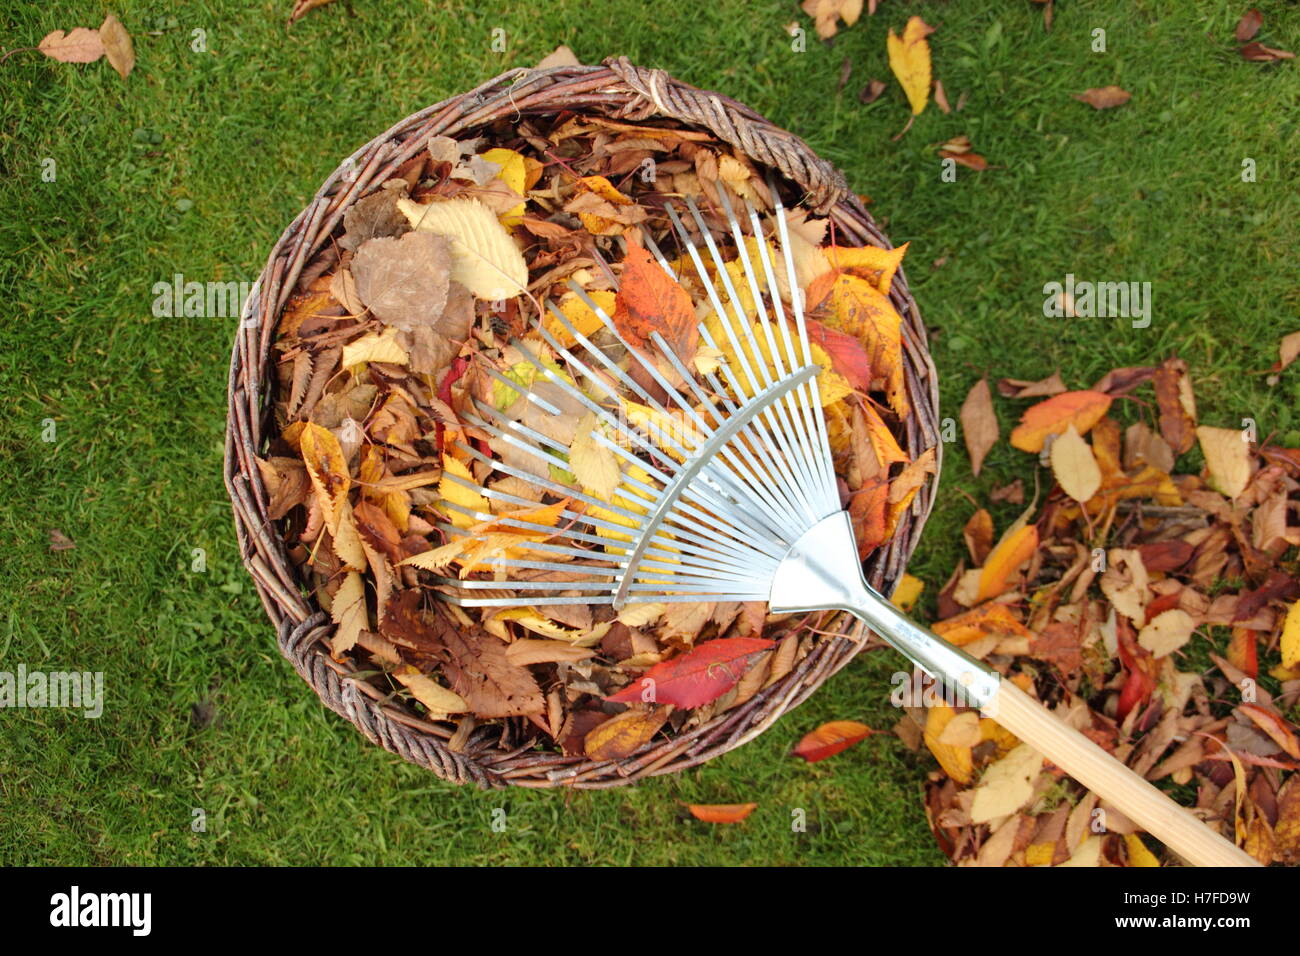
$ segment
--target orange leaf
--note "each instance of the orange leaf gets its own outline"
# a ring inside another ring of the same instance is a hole
[[[973,769],[973,761],[970,747],[946,743],[941,740],[944,729],[957,715],[955,710],[947,705],[941,703],[928,709],[923,737],[925,743],[947,774],[959,785],[964,785],[970,782]]]
[[[990,554],[981,572],[976,601],[982,601],[1001,594],[1009,589],[1009,580],[1020,565],[1031,558],[1038,546],[1038,531],[1035,525],[1026,525],[1003,538]]]
[[[1291,757],[1300,759],[1300,743],[1286,721],[1272,709],[1263,707],[1257,704],[1243,703],[1237,708],[1242,712],[1263,731]]]
[[[793,753],[809,763],[817,762],[839,753],[870,735],[880,733],[859,722],[851,721],[833,721],[825,724],[804,736],[794,748]]]
[[[739,823],[748,817],[758,805],[757,803],[746,803],[744,804],[718,805],[687,805],[687,809],[695,818],[704,822],[726,824]]]
[[[1015,616],[1007,604],[985,603],[975,608],[934,624],[933,631],[953,646],[962,646],[991,635],[1010,635],[1032,639],[1033,635]]]
[[[690,362],[695,354],[698,337],[698,327],[695,311],[689,294],[653,260],[644,248],[634,244],[629,246],[624,265],[613,318],[617,330],[629,340],[634,347],[643,348],[657,330],[683,362]]]
[[[1100,392],[1082,390],[1061,393],[1036,404],[1025,411],[1018,426],[1011,432],[1010,441],[1014,447],[1028,452],[1037,453],[1041,451],[1047,437],[1064,433],[1072,423],[1080,435],[1086,434],[1106,413],[1112,401],[1111,396]]]

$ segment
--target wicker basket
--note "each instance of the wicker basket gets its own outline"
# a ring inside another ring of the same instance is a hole
[[[695,766],[753,739],[817,689],[862,647],[858,625],[849,617],[835,619],[842,636],[820,640],[789,673],[744,703],[674,737],[653,741],[628,759],[614,763],[536,750],[516,719],[479,727],[451,747],[452,727],[427,721],[368,682],[350,677],[350,665],[332,660],[327,645],[335,625],[303,590],[274,522],[268,518],[268,500],[254,458],[266,449],[270,419],[270,355],[277,321],[304,268],[341,222],[346,209],[418,152],[434,133],[466,139],[488,124],[523,114],[588,113],[629,121],[662,120],[706,129],[803,190],[807,207],[831,217],[839,244],[890,246],[841,175],[800,140],[734,100],[681,83],[661,71],[636,67],[620,56],[600,65],[514,70],[406,118],[359,149],[334,172],[278,240],[246,304],[231,358],[224,473],[243,561],[277,630],[280,651],[330,708],[353,722],[369,740],[451,782],[495,786],[607,788]],[[913,458],[930,447],[942,450],[937,438],[937,384],[921,319],[901,269],[894,279],[890,298],[903,318],[905,374],[912,407],[903,444]],[[900,521],[894,536],[868,558],[866,569],[872,584],[888,593],[903,572],[931,508],[938,470]]]

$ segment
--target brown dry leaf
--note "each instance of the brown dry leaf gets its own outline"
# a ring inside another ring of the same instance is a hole
[[[838,31],[838,21],[843,20],[846,26],[854,26],[861,14],[864,0],[802,0],[801,9],[814,19],[814,25],[818,37],[824,40],[834,36]]]
[[[50,552],[57,552],[75,549],[75,542],[59,529],[51,529],[48,531],[49,547]]]
[[[1258,33],[1263,21],[1263,16],[1257,8],[1249,8],[1242,16],[1236,26],[1234,33],[1235,40],[1239,43],[1244,43],[1252,39]]]
[[[998,380],[997,387],[999,394],[1011,398],[1050,397],[1065,392],[1067,388],[1061,379],[1059,371],[1055,371],[1050,377],[1037,381],[1032,381],[1006,378]],[[1093,391],[1106,391],[1103,389],[1094,387]]]
[[[572,50],[566,45],[562,44],[540,61],[537,65],[536,69],[544,69],[557,67],[578,66],[582,65]]]
[[[310,11],[333,2],[333,0],[296,0],[289,16],[289,24],[291,25],[303,17]]]
[[[528,267],[517,244],[493,211],[476,198],[447,200],[421,205],[407,199],[399,199],[396,204],[415,230],[445,237],[451,244],[451,278],[463,285],[478,299],[493,302],[512,298],[525,291],[528,283]]]
[[[937,107],[945,114],[951,113],[951,109],[941,80],[935,78],[933,86],[933,96]]]
[[[875,102],[883,93],[887,87],[886,83],[877,79],[871,79],[859,92],[858,97],[859,101],[865,105]]]
[[[1153,383],[1159,408],[1159,425],[1161,434],[1177,456],[1189,450],[1196,441],[1195,433],[1197,414],[1186,362],[1177,358],[1165,359],[1153,374]]]
[[[1279,345],[1279,360],[1270,371],[1277,372],[1282,371],[1295,361],[1300,355],[1300,331],[1296,331],[1283,337]]]
[[[110,64],[124,80],[129,76],[135,64],[135,56],[130,35],[116,16],[109,13],[98,30],[106,54]]]
[[[584,742],[584,752],[590,759],[604,761],[625,759],[650,741],[666,721],[671,711],[669,707],[657,707],[647,710],[629,710],[606,721],[587,733]]]
[[[961,407],[960,414],[964,442],[971,460],[972,474],[978,478],[986,454],[997,442],[999,435],[999,426],[993,406],[987,378],[981,378],[971,389]]]
[[[575,646],[574,644],[557,640],[521,638],[512,642],[507,648],[506,657],[513,664],[524,666],[543,663],[574,662],[588,659],[596,653],[595,649]]]
[[[900,38],[890,29],[887,39],[887,47],[890,66],[907,96],[913,115],[919,115],[926,106],[931,86],[931,53],[926,37],[935,31],[920,16],[913,16],[908,21]]]
[[[980,508],[973,514],[964,527],[963,534],[973,565],[982,566],[991,550],[993,545],[994,526],[991,515],[986,509]]]
[[[55,30],[46,35],[39,43],[38,49],[47,56],[60,62],[77,63],[88,63],[96,61],[105,55],[106,50],[98,31],[88,28],[78,27],[67,33],[62,30]]]
[[[441,628],[439,636],[451,656],[444,668],[454,690],[468,702],[470,712],[483,717],[506,717],[545,713],[545,702],[535,679],[529,670],[508,661],[505,643],[486,635],[467,634],[440,615]]]
[[[1206,461],[1210,485],[1228,497],[1234,499],[1241,495],[1249,483],[1252,472],[1252,461],[1251,446],[1242,430],[1200,426],[1195,431]]]
[[[1295,53],[1288,51],[1269,47],[1257,42],[1252,42],[1240,48],[1239,52],[1244,59],[1254,62],[1270,62],[1287,59],[1294,59]]]
[[[1131,99],[1131,93],[1113,85],[1100,88],[1091,88],[1079,94],[1073,94],[1074,98],[1088,104],[1098,110],[1111,108],[1125,104]]]
[[[1081,503],[1088,501],[1095,495],[1101,486],[1102,476],[1096,457],[1088,443],[1079,435],[1072,422],[1063,434],[1056,437],[1051,444],[1050,457],[1052,471],[1062,489],[1073,499]]]
[[[409,232],[399,238],[383,237],[369,239],[361,244],[352,260],[351,269],[359,299],[381,321],[395,329],[409,331],[422,327],[437,327],[447,305],[450,281],[451,252],[448,240],[442,236],[426,232]]]

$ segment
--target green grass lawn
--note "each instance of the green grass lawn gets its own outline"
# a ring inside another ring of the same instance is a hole
[[[1190,362],[1203,423],[1236,427],[1247,416],[1291,446],[1300,443],[1300,370],[1266,384],[1279,336],[1300,326],[1297,257],[1300,65],[1245,63],[1230,40],[1240,5],[1201,0],[1059,1],[1051,34],[1030,0],[884,1],[877,15],[795,54],[784,24],[812,25],[794,1],[688,0],[476,4],[341,0],[284,29],[291,0],[122,1],[114,9],[134,37],[139,66],[125,84],[104,62],[78,67],[19,52],[0,65],[0,295],[5,322],[1,356],[0,669],[103,670],[107,703],[100,720],[54,710],[0,710],[0,863],[941,864],[919,798],[931,761],[883,735],[811,767],[788,755],[801,734],[832,718],[892,726],[889,676],[900,664],[884,650],[864,656],[758,741],[693,772],[605,793],[484,793],[452,787],[376,748],[321,704],[282,658],[238,557],[220,474],[231,320],[152,317],[153,284],[178,272],[197,280],[254,279],[275,239],[345,154],[411,112],[568,43],[586,63],[617,53],[743,100],[841,166],[896,243],[912,241],[906,272],[932,332],[947,417],[979,376],[1037,378],[1059,369],[1070,387],[1085,387],[1113,366],[1148,364],[1176,352]],[[1001,442],[974,480],[960,444],[948,446],[939,502],[912,566],[932,597],[959,558],[967,500],[1018,476],[1032,489],[1034,461]],[[885,34],[917,12],[933,25],[934,69],[960,113],[928,108],[896,143],[909,111],[886,63]],[[1153,322],[1144,330],[1123,319],[1045,319],[1042,286],[1065,277],[1153,283]],[[11,3],[0,4],[0,46],[33,47],[48,30],[99,25],[106,7],[92,2]],[[936,145],[963,133],[996,168],[943,182]],[[1280,0],[1258,0],[1268,46],[1300,48],[1300,10]],[[720,828],[686,818],[682,802],[759,802],[746,824]],[[1129,105],[1098,113],[1070,94],[1115,83],[1134,93]],[[864,107],[855,94],[871,78],[892,79],[886,95]],[[50,528],[74,538],[76,550],[50,552]],[[843,59],[854,63],[848,87],[835,93]],[[494,27],[506,29],[507,52],[492,52]],[[1244,158],[1256,161],[1257,182],[1241,182]],[[191,832],[193,809],[205,811],[207,832]],[[1095,29],[1106,30],[1106,54],[1091,51]],[[806,832],[791,829],[795,809],[806,810]],[[56,181],[42,181],[44,159],[56,161]],[[496,808],[507,811],[504,832],[490,826]],[[206,31],[206,52],[193,51],[194,30]],[[1019,410],[999,399],[1005,427]],[[994,510],[1001,528],[1017,509]]]

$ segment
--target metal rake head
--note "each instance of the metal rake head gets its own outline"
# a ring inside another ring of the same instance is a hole
[[[608,501],[553,479],[556,470],[567,473],[569,446],[481,401],[465,423],[488,434],[514,463],[498,460],[458,441],[457,451],[497,476],[481,484],[446,471],[445,478],[487,499],[497,514],[444,501],[462,519],[439,525],[453,540],[508,533],[513,546],[485,563],[493,578],[468,577],[466,571],[486,565],[462,565],[461,577],[438,577],[443,598],[465,606],[494,606],[691,601],[767,601],[780,562],[803,533],[841,509],[800,294],[783,208],[776,198],[775,233],[783,262],[777,263],[757,211],[745,203],[754,242],[749,242],[723,190],[722,205],[738,253],[731,272],[694,202],[685,202],[707,249],[708,262],[674,207],[666,210],[689,257],[717,322],[699,324],[701,342],[719,356],[716,370],[694,373],[657,330],[649,336],[655,355],[644,354],[620,333],[610,315],[573,280],[568,286],[599,317],[600,327],[588,337],[549,299],[545,305],[556,325],[535,320],[531,327],[573,376],[520,339],[510,342],[536,374],[528,388],[490,367],[484,370],[547,416],[591,412],[600,426],[591,437],[615,456],[619,469],[617,490]],[[592,338],[626,349],[627,369],[611,358]],[[505,475],[532,485],[530,497],[510,492]],[[670,277],[673,268],[649,237],[645,245]],[[553,505],[544,524],[532,519],[548,498]],[[783,301],[777,276],[782,267],[789,301]],[[631,401],[652,413],[628,417]],[[744,285],[752,300],[749,314],[742,306]]]

